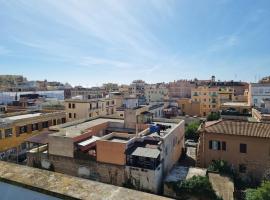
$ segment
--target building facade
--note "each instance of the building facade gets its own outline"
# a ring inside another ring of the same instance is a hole
[[[164,83],[163,85],[162,83],[160,84],[150,84],[145,86],[144,94],[147,103],[154,102],[160,102],[164,101],[164,99],[168,98],[168,90]]]
[[[199,86],[198,87],[192,88],[192,96],[191,98],[193,102],[199,102],[200,104],[200,109],[198,113],[199,116],[206,116],[212,112],[218,112],[219,108],[218,96],[219,88],[217,87]]]
[[[261,179],[264,173],[270,166],[270,152],[269,154],[270,146],[270,124],[243,121],[221,120],[214,122],[209,122],[201,126],[200,133],[199,146],[197,154],[197,166],[207,168],[213,160],[224,160],[228,162],[235,171],[239,173],[242,177],[249,178]]]
[[[116,107],[115,100],[110,98],[103,98],[99,99],[82,100],[78,99],[66,99],[65,102],[65,110],[67,114],[67,121],[72,121],[80,119],[84,119],[86,118],[99,116],[112,115],[116,112]]]
[[[168,85],[168,94],[170,98],[191,98],[191,89],[196,86],[195,82],[186,80],[177,80],[179,81],[170,82]]]
[[[252,107],[253,106],[260,108],[262,103],[264,99],[270,98],[270,83],[251,83],[249,86],[249,103]]]
[[[11,155],[14,156],[14,154],[17,156],[21,154],[26,153],[26,145],[25,140],[33,136],[38,134],[44,130],[48,130],[49,126],[65,123],[66,121],[66,116],[65,112],[61,111],[55,112],[41,112],[43,111],[31,112],[26,111],[24,112],[17,112],[8,114],[1,116],[0,121],[0,154],[2,159],[5,159]]]

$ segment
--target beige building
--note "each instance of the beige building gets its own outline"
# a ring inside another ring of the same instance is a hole
[[[65,110],[67,114],[67,121],[71,121],[81,119],[92,117],[108,115],[113,115],[116,111],[116,104],[114,99],[108,98],[104,98],[100,99],[93,99],[87,100],[73,99],[69,99],[65,100]]]
[[[201,126],[200,133],[199,146],[197,154],[197,166],[206,168],[211,164],[212,160],[225,160],[238,172],[244,177],[250,178],[261,179],[264,173],[270,166],[270,152],[269,154],[270,146],[270,124],[252,122],[225,120],[221,121],[209,122]]]
[[[159,84],[149,84],[145,86],[144,94],[147,103],[154,102],[159,102],[163,101],[168,98],[168,90],[165,84],[161,83]]]

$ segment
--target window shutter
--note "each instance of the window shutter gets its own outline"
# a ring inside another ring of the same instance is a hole
[[[222,149],[221,148],[221,144],[219,140],[218,142],[218,150]]]
[[[212,149],[212,140],[210,140],[209,143],[209,149]]]
[[[223,141],[222,144],[222,150],[225,151],[226,151],[226,142]]]

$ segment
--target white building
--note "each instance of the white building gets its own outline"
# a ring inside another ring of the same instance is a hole
[[[249,105],[253,106],[258,107],[260,108],[262,103],[264,102],[264,99],[270,98],[270,83],[251,83],[249,86]]]

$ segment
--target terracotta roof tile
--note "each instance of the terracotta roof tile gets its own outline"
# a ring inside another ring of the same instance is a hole
[[[221,121],[217,122],[205,127],[205,131],[211,133],[216,133],[232,135],[249,136],[253,137],[270,138],[270,124],[264,123],[253,122],[239,121],[223,120],[225,121]]]

